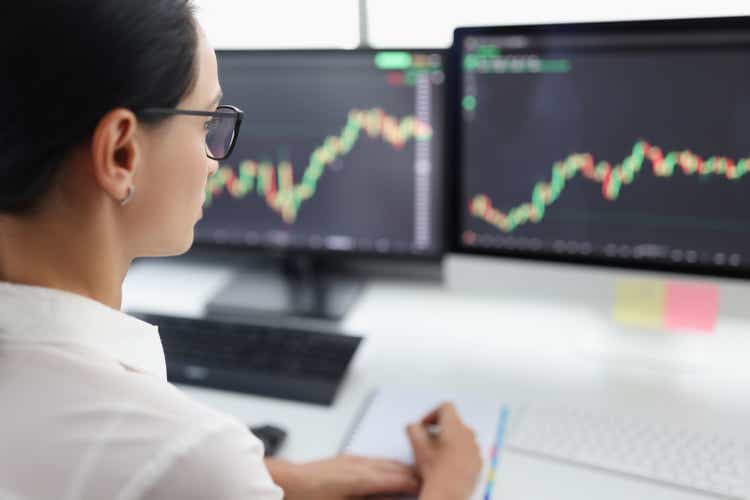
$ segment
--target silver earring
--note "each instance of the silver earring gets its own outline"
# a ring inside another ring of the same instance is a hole
[[[128,192],[125,198],[124,198],[120,200],[120,205],[123,206],[127,205],[130,202],[134,196],[136,191],[135,186],[131,185],[132,186],[128,186]]]

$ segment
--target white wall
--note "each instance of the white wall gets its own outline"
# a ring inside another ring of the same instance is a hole
[[[198,9],[198,18],[215,48],[257,48],[334,47],[353,48],[359,43],[358,12],[358,4],[356,0],[215,0],[193,0]]]
[[[746,0],[718,0],[706,2],[691,0],[627,0],[623,1],[601,0],[464,0],[457,1],[410,0],[371,0],[371,41],[373,45],[388,46],[400,45],[407,46],[450,46],[453,29],[458,26],[616,20],[682,17],[706,17],[750,14],[750,3]]]
[[[555,0],[370,0],[370,38],[373,46],[448,46],[451,42],[453,28],[462,25],[482,25],[680,17],[698,17],[750,15],[750,0],[714,0],[707,2],[691,0],[629,0],[625,1]],[[216,48],[355,47],[358,43],[358,0],[194,0],[199,9],[198,17]]]

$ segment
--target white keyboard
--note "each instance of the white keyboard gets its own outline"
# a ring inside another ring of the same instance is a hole
[[[508,449],[640,477],[650,480],[730,498],[745,498],[749,491],[747,487],[747,464],[748,448],[744,442],[724,437],[678,430],[670,426],[620,415],[614,415],[558,406],[518,406],[511,410],[505,442]]]

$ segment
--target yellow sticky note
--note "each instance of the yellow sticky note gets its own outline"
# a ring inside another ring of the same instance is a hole
[[[660,281],[650,280],[622,279],[616,282],[614,314],[615,321],[627,325],[651,328],[659,328],[663,327],[667,292],[666,283]]]

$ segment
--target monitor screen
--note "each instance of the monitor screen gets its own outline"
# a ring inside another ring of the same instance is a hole
[[[224,103],[238,106],[245,114],[236,150],[208,181],[204,216],[196,228],[196,242],[266,249],[426,257],[437,257],[443,252],[443,187],[444,53],[440,51],[372,51],[330,50],[326,51],[219,51],[217,55]]]
[[[460,66],[451,105],[459,126],[456,153],[459,162],[456,246],[465,252],[723,275],[749,275],[750,265],[750,73],[750,18],[711,19],[457,29],[454,50]]]

